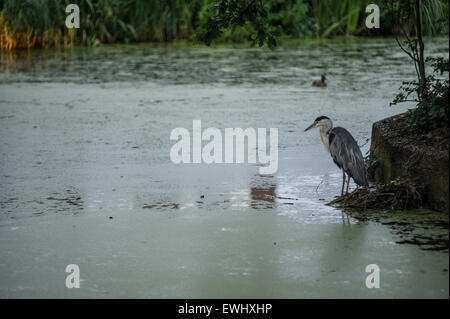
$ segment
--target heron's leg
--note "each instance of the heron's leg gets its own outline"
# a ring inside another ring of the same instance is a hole
[[[350,180],[350,176],[346,176],[348,177],[347,184],[346,192],[348,195],[349,184]]]
[[[342,168],[343,178],[343,182],[341,192],[341,196],[345,195],[344,194],[344,188],[346,179],[345,174],[344,168],[343,170]]]

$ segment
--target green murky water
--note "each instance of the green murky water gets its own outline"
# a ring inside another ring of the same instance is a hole
[[[314,298],[322,297],[337,298],[448,298],[448,216],[440,216],[443,222],[416,229],[421,220],[420,213],[411,226],[397,227],[410,221],[379,222],[354,218],[335,208],[323,205],[340,192],[341,175],[322,146],[317,130],[304,134],[304,130],[318,115],[327,115],[338,125],[348,128],[366,153],[373,122],[408,109],[409,105],[387,107],[401,82],[414,76],[414,69],[393,40],[336,39],[326,42],[289,43],[273,52],[245,47],[119,46],[69,52],[39,51],[0,55],[0,297],[123,298],[223,297]],[[171,129],[181,126],[191,130],[193,119],[201,119],[203,128],[252,127],[279,128],[279,169],[273,176],[259,175],[257,164],[173,164],[169,159]],[[81,289],[67,289],[65,268],[69,263],[80,266]],[[368,289],[365,284],[367,264],[377,264],[380,268],[380,289]],[[448,39],[433,39],[426,43],[429,55],[448,55]],[[325,90],[309,86],[322,72],[327,74],[329,85]],[[421,236],[442,241],[413,242]],[[441,248],[447,237],[447,249],[433,250],[438,244]]]

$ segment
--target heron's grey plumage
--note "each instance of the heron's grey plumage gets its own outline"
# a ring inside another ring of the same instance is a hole
[[[345,128],[339,127],[334,127],[329,134],[329,149],[333,160],[339,168],[343,168],[346,173],[360,186],[369,186],[364,160],[361,151],[357,143],[353,137]]]
[[[347,183],[347,191],[349,186],[350,176],[359,186],[369,186],[364,160],[360,149],[357,143],[353,137],[345,128],[339,127],[333,128],[332,120],[325,116],[321,116],[315,119],[314,123],[304,130],[307,131],[315,127],[320,127],[320,136],[325,147],[332,157],[335,164],[343,170],[343,176],[342,195],[344,190],[345,180],[345,173],[349,176]]]

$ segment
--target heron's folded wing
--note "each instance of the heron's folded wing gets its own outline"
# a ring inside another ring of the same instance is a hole
[[[345,128],[337,127],[332,129],[329,139],[330,147],[330,153],[336,163],[343,168],[345,172],[353,178],[358,185],[368,186],[367,174],[363,157],[360,149],[357,143],[350,133]]]

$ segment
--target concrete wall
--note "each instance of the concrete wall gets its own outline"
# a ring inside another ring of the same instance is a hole
[[[417,136],[413,136],[406,131],[399,128],[397,124],[406,116],[406,112],[380,121],[373,124],[371,144],[371,154],[382,159],[371,176],[376,182],[385,183],[395,179],[398,177],[415,178],[425,185],[424,206],[436,210],[449,213],[449,151],[434,146],[424,139],[423,141]]]

